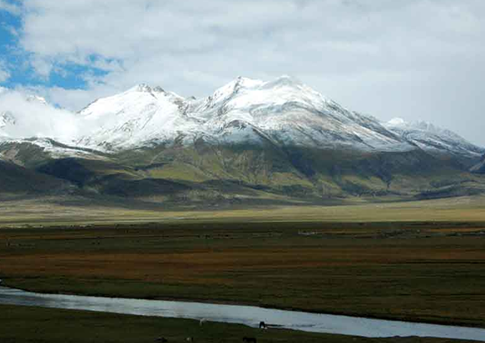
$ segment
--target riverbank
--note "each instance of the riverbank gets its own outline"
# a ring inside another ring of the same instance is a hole
[[[307,333],[288,330],[264,330],[254,329],[243,325],[206,322],[201,328],[197,321],[190,320],[146,317],[69,310],[47,309],[17,306],[0,305],[0,343],[63,343],[67,342],[76,343],[101,342],[110,343],[130,343],[157,342],[157,338],[163,337],[169,342],[187,342],[187,337],[192,337],[194,342],[202,343],[209,342],[242,342],[243,337],[254,337],[259,342],[272,342],[284,343],[288,342],[311,343],[323,342],[336,343],[352,342],[357,343],[456,343],[460,340],[424,338],[415,337],[378,339],[336,335]]]
[[[248,306],[233,305],[210,304],[191,302],[149,300],[85,296],[32,293],[10,288],[0,287],[0,304],[37,307],[88,311],[169,318],[178,318],[247,325],[251,327],[257,327],[262,320],[271,328],[285,329],[309,332],[377,338],[399,337],[429,337],[485,341],[485,329],[403,322],[352,317],[279,310]]]

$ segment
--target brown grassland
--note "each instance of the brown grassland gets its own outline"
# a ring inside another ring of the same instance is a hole
[[[151,224],[111,227],[0,230],[0,275],[8,285],[28,290],[140,298],[179,299],[251,304],[261,306],[387,318],[481,326],[485,327],[485,223],[443,223],[437,224],[415,223],[374,223],[360,224],[284,223],[196,224],[179,223],[175,224]]]
[[[39,212],[27,220],[22,215],[27,208],[20,203],[15,216],[15,206],[3,207],[0,212],[4,228],[0,230],[0,276],[8,286],[34,291],[156,299],[173,299],[256,305],[260,306],[383,318],[485,327],[485,208],[483,199],[462,198],[438,201],[393,204],[316,207],[273,208],[248,210],[180,212],[142,212],[104,208],[92,209],[94,214],[83,222],[81,209],[69,219],[64,213],[55,221],[47,215],[48,203],[39,204]],[[164,319],[134,319],[144,328]],[[43,313],[59,321],[57,311],[39,309],[31,313]],[[21,318],[25,310],[9,307],[12,318]],[[220,330],[240,330],[233,326],[220,324]],[[110,327],[112,317],[99,314]],[[72,316],[88,319],[86,314],[72,312]],[[293,335],[270,339],[284,341]],[[118,211],[122,220],[116,224]],[[32,317],[32,323],[42,319]],[[23,325],[13,320],[12,325]]]

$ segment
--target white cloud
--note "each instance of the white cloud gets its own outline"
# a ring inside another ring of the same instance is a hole
[[[34,98],[25,97],[25,93],[17,91],[5,91],[0,93],[0,113],[10,113],[15,119],[15,125],[9,125],[1,130],[0,134],[5,135],[10,138],[39,137],[51,137],[59,140],[68,142],[71,138],[76,136],[79,132],[79,120],[74,114],[69,111],[55,108]]]
[[[471,122],[482,122],[485,99],[473,97],[476,89],[484,91],[480,81],[485,75],[485,47],[482,40],[485,35],[485,2],[481,0],[319,0],[278,0],[204,1],[104,0],[26,0],[24,4],[23,28],[20,41],[21,46],[32,55],[32,64],[40,76],[47,77],[53,70],[67,63],[94,65],[108,73],[104,76],[85,75],[89,89],[72,91],[55,88],[43,90],[50,98],[67,107],[78,109],[95,98],[123,90],[142,82],[159,85],[184,95],[202,96],[239,75],[267,79],[283,74],[292,74],[346,106],[386,119],[398,116],[409,120],[424,119],[455,129],[473,140],[485,144],[485,139],[478,125],[465,124],[459,117],[466,114]],[[460,103],[468,113],[455,113]]]
[[[16,15],[20,15],[21,11],[20,7],[16,4],[10,3],[4,0],[0,0],[0,11],[6,11],[12,14]]]
[[[5,62],[0,60],[0,83],[2,83],[6,81],[10,78],[11,75]]]

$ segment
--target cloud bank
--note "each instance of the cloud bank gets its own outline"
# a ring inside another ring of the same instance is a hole
[[[204,96],[239,75],[268,80],[283,74],[293,75],[346,107],[371,114],[383,120],[400,117],[410,120],[427,120],[454,130],[476,143],[485,145],[485,137],[482,132],[485,102],[483,98],[485,69],[485,20],[485,2],[481,0],[285,0],[196,1],[114,0],[97,1],[93,0],[24,0],[17,6],[0,0],[0,6],[22,17],[23,26],[19,32],[19,47],[28,54],[30,64],[39,78],[48,78],[55,74],[77,73],[85,84],[84,89],[67,89],[51,85],[36,90],[69,109],[79,109],[96,98],[122,91],[138,83],[157,85],[184,95]]]
[[[69,111],[53,107],[45,102],[42,98],[31,96],[26,97],[25,94],[15,91],[10,91],[0,90],[0,125],[7,119],[5,125],[0,132],[1,135],[12,139],[30,137],[44,137],[53,138],[62,142],[70,142],[72,137],[79,135],[81,127],[80,120],[75,114]],[[14,125],[10,125],[9,120],[15,120]]]

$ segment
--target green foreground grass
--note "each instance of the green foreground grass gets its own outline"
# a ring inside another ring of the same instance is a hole
[[[409,343],[413,342],[428,343],[446,343],[459,342],[459,340],[420,338],[397,338],[377,339],[325,334],[317,334],[275,329],[265,330],[254,329],[241,325],[206,322],[202,327],[195,321],[191,320],[144,317],[66,310],[33,308],[28,307],[0,305],[0,342],[5,343],[86,343],[90,342],[117,343],[130,343],[157,342],[157,339],[163,337],[169,342],[187,342],[187,338],[191,337],[196,343],[213,342],[242,342],[242,337],[254,337],[259,342],[315,342],[342,343],[346,342],[361,343]]]
[[[371,198],[373,199],[355,198],[329,202],[328,206],[302,203],[291,206],[243,206],[224,204],[203,208],[195,206],[180,207],[167,207],[162,204],[147,202],[105,202],[94,199],[90,201],[84,198],[69,197],[63,198],[28,198],[21,200],[1,200],[0,205],[0,227],[27,227],[97,225],[134,224],[155,222],[171,223],[179,221],[201,223],[214,222],[223,223],[246,222],[284,222],[288,221],[313,222],[447,222],[465,221],[470,222],[485,222],[485,196],[475,196],[423,201],[395,202],[388,199]]]

